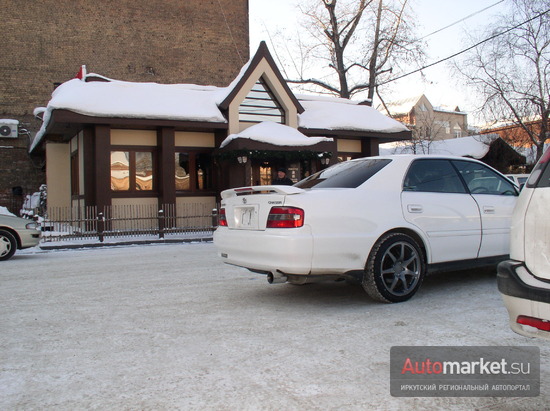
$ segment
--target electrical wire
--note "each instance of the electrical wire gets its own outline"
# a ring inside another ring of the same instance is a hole
[[[549,9],[523,22],[491,36],[469,47],[437,61],[429,64],[405,74],[402,75],[378,84],[377,83],[376,87],[390,83],[421,71],[451,59],[473,49],[484,43],[494,39],[500,36],[518,28],[550,12],[550,9]]]
[[[473,13],[465,17],[446,26],[426,35],[417,39],[417,41],[419,41],[438,33],[464,21],[485,11],[499,4],[504,2],[506,0],[501,0],[491,5]]]
[[[241,54],[238,46],[237,45],[230,26],[222,6],[221,5],[220,0],[217,0],[218,6],[224,19],[224,21],[228,30],[233,44],[240,59],[243,66],[246,62]]]

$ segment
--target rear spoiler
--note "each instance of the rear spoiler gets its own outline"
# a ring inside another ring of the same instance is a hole
[[[235,188],[222,191],[221,195],[222,199],[226,199],[232,197],[245,195],[266,194],[277,194],[288,195],[301,193],[305,191],[303,189],[291,186],[281,185],[265,185],[263,186],[256,186]]]

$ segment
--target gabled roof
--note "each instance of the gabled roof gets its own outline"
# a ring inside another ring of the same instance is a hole
[[[400,100],[393,102],[386,103],[387,108],[390,112],[387,114],[393,116],[398,115],[409,114],[413,108],[419,101],[424,95],[419,95],[421,96],[416,96],[410,97]]]
[[[220,109],[227,110],[239,91],[254,72],[262,60],[265,60],[274,73],[277,79],[297,109],[298,113],[302,113],[304,109],[293,93],[289,88],[287,83],[281,74],[267,47],[266,43],[262,41],[259,46],[257,51],[253,57],[241,70],[241,71],[237,77],[225,90],[229,92],[224,99],[219,104]]]

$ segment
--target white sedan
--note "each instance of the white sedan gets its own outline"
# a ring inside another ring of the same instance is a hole
[[[214,235],[214,241],[220,256],[226,263],[244,267],[254,272],[266,274],[269,282],[287,282],[299,284],[326,279],[358,279],[370,297],[383,302],[402,302],[412,297],[419,288],[427,272],[497,264],[509,255],[509,238],[511,215],[518,196],[517,186],[499,172],[476,160],[457,157],[401,155],[363,158],[337,164],[313,175],[292,186],[261,186],[237,188],[223,191],[219,226]]]

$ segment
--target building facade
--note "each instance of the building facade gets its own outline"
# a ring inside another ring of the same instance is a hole
[[[468,129],[467,114],[456,107],[452,109],[440,107],[434,107],[425,95],[419,96],[387,104],[386,111],[389,115],[407,125],[413,132],[413,139],[433,141],[463,137],[468,135]]]
[[[227,85],[238,73],[249,57],[248,0],[217,0],[213,1],[193,0],[166,0],[162,1],[122,0],[115,2],[91,2],[83,0],[46,0],[38,2],[7,0],[2,2],[3,20],[3,49],[5,57],[1,66],[0,87],[0,120],[16,120],[12,121],[0,121],[0,206],[8,206],[14,213],[22,203],[21,194],[36,191],[45,180],[43,158],[30,158],[28,154],[29,143],[42,124],[33,114],[34,108],[48,101],[54,88],[74,77],[81,65],[109,77],[139,82],[210,84],[216,86]]]
[[[294,95],[283,78],[266,45],[262,43],[255,54],[227,87],[129,82],[112,80],[96,74],[85,75],[80,79],[73,79],[59,86],[42,114],[44,123],[32,145],[32,154],[45,156],[47,160],[48,207],[69,207],[79,210],[85,207],[95,207],[101,212],[112,207],[143,204],[159,208],[174,208],[177,218],[190,203],[208,209],[215,207],[220,191],[226,188],[248,185],[269,185],[280,168],[286,168],[294,182],[332,163],[357,157],[378,155],[378,143],[410,139],[412,134],[406,127],[369,106],[343,99]]]

